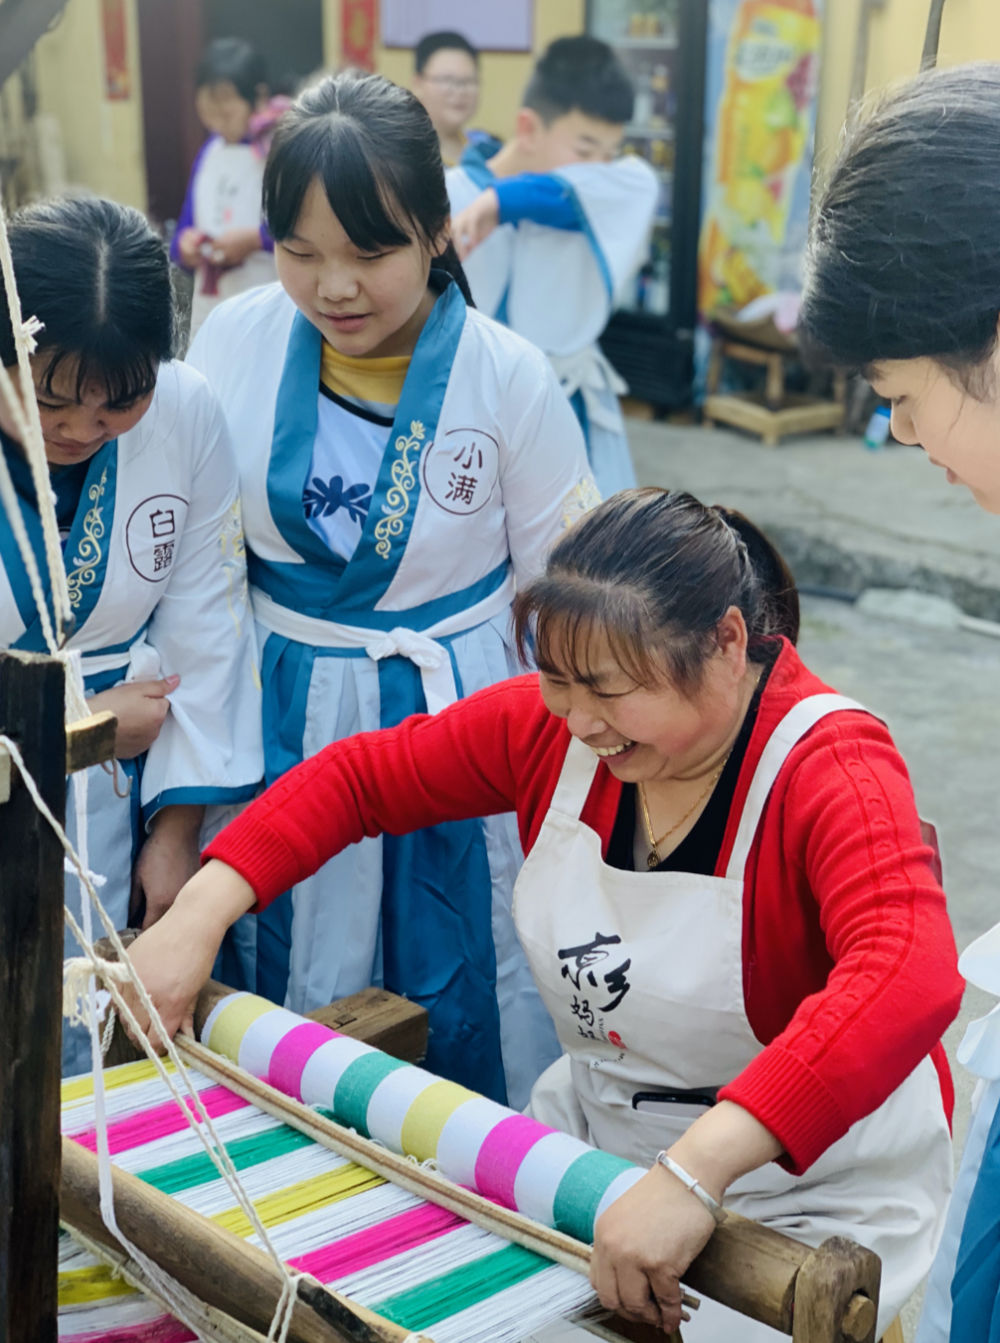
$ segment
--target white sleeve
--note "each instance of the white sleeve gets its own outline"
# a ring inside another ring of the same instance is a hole
[[[509,285],[515,245],[515,229],[509,225],[501,225],[493,231],[487,239],[476,248],[462,264],[476,307],[487,316],[496,317],[503,304]],[[481,195],[481,189],[460,166],[446,170],[446,182],[453,216]]]
[[[229,315],[223,303],[211,310],[199,328],[185,355],[185,363],[196,369],[208,382],[214,392],[230,365],[226,355],[226,328]]]
[[[573,194],[582,225],[577,233],[523,221],[518,227],[508,308],[511,326],[552,355],[571,355],[597,340],[624,288],[646,258],[659,188],[655,173],[646,162],[631,154],[607,164],[569,164],[555,174]]]
[[[506,450],[502,456],[501,480],[509,549],[517,583],[524,584],[542,571],[550,548],[568,526],[601,500],[587,460],[586,449],[580,425],[548,361],[537,351],[526,349],[516,365],[505,400],[516,411],[512,423],[505,429]]]
[[[187,451],[191,456],[190,502],[172,571],[145,636],[158,653],[163,675],[177,673],[182,681],[170,697],[171,711],[145,759],[140,796],[146,823],[161,806],[182,803],[233,803],[252,797],[263,773],[260,683],[254,631],[250,610],[236,466],[221,410],[205,382],[188,375],[181,384],[183,399],[164,450]]]

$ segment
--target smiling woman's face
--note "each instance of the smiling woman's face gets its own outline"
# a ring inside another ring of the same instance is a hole
[[[642,686],[619,664],[605,635],[595,630],[587,639],[585,662],[590,671],[584,680],[558,665],[540,665],[540,690],[548,711],[566,721],[570,732],[602,758],[613,775],[624,782],[652,783],[696,777],[738,727],[745,703],[740,693],[748,675],[746,626],[738,610],[730,608],[719,623],[716,648],[703,663],[700,684],[688,694],[673,683],[664,663],[661,679],[654,685]]]
[[[928,357],[881,361],[869,371],[872,388],[892,405],[891,426],[894,437],[902,443],[920,445],[934,464],[945,469],[949,483],[965,485],[985,511],[1000,513],[1000,350],[984,373],[983,383],[988,389],[981,399],[966,391],[943,366]]]

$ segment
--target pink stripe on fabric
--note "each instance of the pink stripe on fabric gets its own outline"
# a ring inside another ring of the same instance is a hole
[[[189,1125],[175,1101],[171,1100],[124,1119],[108,1124],[109,1152],[113,1154],[129,1150],[161,1137],[184,1130]],[[249,1102],[222,1086],[213,1086],[201,1091],[199,1097],[203,1110],[213,1119],[249,1106]],[[90,1128],[70,1136],[82,1146],[94,1153],[97,1146],[96,1129]],[[184,1103],[191,1114],[195,1113],[192,1100],[185,1095]]]
[[[557,1131],[525,1115],[513,1115],[499,1122],[487,1135],[477,1157],[474,1175],[476,1189],[484,1196],[508,1208],[515,1209],[514,1187],[517,1174],[526,1155],[540,1139]]]
[[[89,1330],[79,1333],[60,1333],[60,1343],[197,1343],[197,1336],[173,1317],[165,1315],[154,1320],[110,1329],[106,1327],[97,1331]]]
[[[374,1226],[344,1237],[333,1244],[306,1253],[288,1261],[290,1267],[312,1274],[325,1283],[361,1270],[408,1250],[424,1244],[466,1224],[465,1220],[446,1209],[427,1204],[398,1215]]]
[[[337,1033],[318,1023],[307,1021],[295,1027],[276,1044],[271,1057],[267,1080],[271,1085],[294,1099],[301,1100],[301,1078],[306,1064],[320,1046],[338,1037]]]

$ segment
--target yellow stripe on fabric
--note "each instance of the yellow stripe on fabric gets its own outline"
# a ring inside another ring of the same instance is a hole
[[[446,1122],[459,1107],[468,1101],[476,1098],[476,1094],[457,1084],[442,1080],[430,1085],[419,1093],[408,1109],[402,1126],[400,1142],[404,1152],[422,1161],[435,1157],[441,1133]]]
[[[234,1061],[238,1061],[240,1044],[248,1028],[257,1020],[270,1012],[280,1010],[273,1004],[253,994],[233,996],[221,1010],[213,1025],[209,1040],[205,1043],[210,1050]]]
[[[155,1079],[159,1075],[156,1065],[147,1058],[135,1062],[121,1065],[106,1070],[104,1074],[105,1090],[110,1090],[128,1085],[137,1084]],[[85,1074],[65,1079],[61,1084],[61,1100],[63,1104],[93,1096],[94,1088],[93,1074]],[[168,1073],[174,1072],[174,1065],[167,1060],[163,1060],[163,1066]]]
[[[89,1304],[106,1298],[138,1294],[135,1289],[122,1279],[114,1276],[110,1266],[99,1264],[90,1267],[60,1272],[58,1276],[58,1306],[63,1307]]]
[[[278,1225],[333,1203],[384,1184],[385,1179],[353,1163],[334,1171],[297,1183],[253,1201],[261,1223],[267,1228]],[[236,1207],[211,1216],[211,1220],[221,1227],[245,1238],[252,1234],[253,1229],[248,1219],[241,1209]]]

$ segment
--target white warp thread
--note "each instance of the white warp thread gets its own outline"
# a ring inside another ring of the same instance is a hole
[[[117,963],[105,961],[94,950],[92,938],[88,938],[68,907],[64,917],[93,972],[103,976],[107,967],[114,972],[105,982],[118,1011],[155,1066],[162,1081],[181,1110],[253,1228],[263,1248],[271,1255],[283,1279],[283,1288],[273,1320],[269,1343],[285,1343],[301,1274],[290,1271],[276,1251],[242,1185],[232,1161],[203,1106],[185,1066],[172,1041],[168,1039],[158,1012],[131,966],[125,947],[98,897],[87,868],[40,793],[35,780],[25,766],[18,747],[10,738],[0,733],[0,747],[6,748],[35,804],[56,835],[68,857],[88,898],[83,903],[85,923],[92,906],[120,959]],[[197,1334],[197,1310],[189,1308],[188,1302],[200,1305],[194,1295],[164,1272],[126,1237],[115,1222],[103,1098],[103,1070],[95,1069],[95,1105],[102,1215],[109,1229],[170,1303],[169,1310]],[[192,1101],[192,1113],[121,991],[115,977],[122,966],[160,1038],[166,1041],[167,1053]],[[90,1001],[92,1051],[95,1047],[97,1019],[96,1000]],[[107,1208],[104,1190],[105,1179],[108,1187]]]
[[[0,397],[12,419],[29,464],[38,502],[57,633],[53,635],[33,553],[21,526],[20,531],[15,522],[21,520],[6,464],[0,470],[0,492],[26,567],[48,647],[53,654],[64,643],[73,620],[50,478],[29,360],[36,347],[35,337],[43,325],[37,317],[23,318],[14,273],[5,213],[0,200],[0,266],[17,356],[22,396],[19,400],[7,370],[0,364]]]

